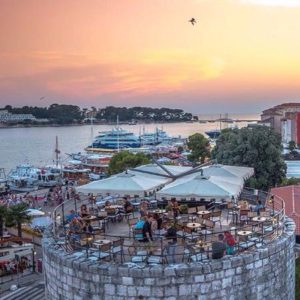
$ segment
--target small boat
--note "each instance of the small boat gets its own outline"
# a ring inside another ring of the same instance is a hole
[[[37,175],[39,171],[38,169],[33,167],[33,166],[26,164],[21,164],[23,165],[19,165],[8,174],[8,183],[10,190],[18,192],[30,192],[38,190],[38,180]]]
[[[39,169],[39,170],[37,174],[38,183],[37,183],[39,187],[51,187],[64,184],[63,183],[62,172],[62,168],[58,166],[54,165],[56,166],[47,166],[44,168]]]
[[[219,136],[221,132],[221,130],[217,129],[215,130],[213,130],[205,131],[205,133],[209,138],[213,139],[217,139]]]
[[[78,152],[80,153],[68,154],[70,156],[71,160],[67,161],[72,165],[79,166],[83,168],[88,168],[91,172],[89,176],[91,180],[101,179],[106,177],[109,165],[109,163],[112,157],[112,154],[106,153],[108,154],[94,153],[82,153]]]
[[[133,120],[129,122],[128,121],[128,125],[136,125],[137,123],[137,121],[135,120]]]
[[[8,192],[9,188],[8,183],[5,172],[4,168],[0,168],[0,195],[6,194]]]

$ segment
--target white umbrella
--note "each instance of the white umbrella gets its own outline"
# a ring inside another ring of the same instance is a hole
[[[243,187],[243,183],[238,180],[235,181],[231,180],[217,176],[203,176],[196,173],[176,180],[172,183],[163,188],[161,191],[157,192],[157,196],[161,198],[164,197],[189,198],[208,198],[229,199],[233,196],[237,196],[241,191]]]
[[[160,176],[150,176],[149,174],[137,173],[122,173],[102,180],[96,181],[90,183],[76,188],[77,192],[80,192],[86,194],[90,193],[97,194],[118,194],[121,196],[125,195],[136,196],[134,195],[144,196],[144,193],[154,191],[158,188],[164,185],[169,180],[165,178]]]
[[[34,216],[32,217],[39,216],[44,216],[45,214],[45,212],[35,209],[27,209],[26,212],[28,216]]]

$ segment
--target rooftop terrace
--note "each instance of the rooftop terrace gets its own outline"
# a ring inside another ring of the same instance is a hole
[[[282,234],[285,225],[284,203],[279,197],[275,197],[267,193],[260,192],[259,196],[264,204],[259,213],[255,209],[258,197],[255,190],[244,190],[241,194],[239,199],[233,202],[217,202],[209,201],[200,203],[196,206],[186,207],[175,219],[172,211],[167,211],[166,202],[153,199],[131,199],[134,211],[126,214],[123,208],[123,199],[110,199],[111,205],[104,207],[104,202],[95,204],[93,200],[83,196],[76,203],[73,199],[63,204],[56,209],[54,214],[55,222],[52,235],[53,245],[57,251],[62,251],[79,258],[81,257],[96,264],[100,264],[106,261],[115,264],[166,264],[208,261],[212,259],[212,244],[218,240],[218,236],[228,231],[234,236],[235,244],[229,254],[236,256],[243,252],[249,252],[253,250],[262,248],[276,239]],[[158,217],[161,223],[161,227],[153,233],[153,242],[143,242],[142,229],[136,225],[140,218],[139,207],[142,202],[147,203],[147,212]],[[94,228],[92,233],[72,230],[70,210],[81,212],[79,208],[83,204],[87,206],[88,214],[81,219],[83,223],[87,221]],[[171,243],[176,240],[167,235],[168,228],[175,227],[177,244]]]

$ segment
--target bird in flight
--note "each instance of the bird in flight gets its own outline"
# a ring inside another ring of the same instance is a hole
[[[191,22],[192,26],[193,24],[193,27],[196,22],[195,18],[192,18],[188,21]]]
[[[40,100],[42,100],[46,98],[45,96],[41,97],[40,96]]]

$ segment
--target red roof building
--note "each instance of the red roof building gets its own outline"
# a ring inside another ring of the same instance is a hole
[[[289,186],[279,187],[271,189],[271,194],[275,195],[281,198],[285,203],[285,214],[289,217],[293,219],[296,225],[296,230],[295,234],[300,236],[300,186],[296,185],[291,185]]]

